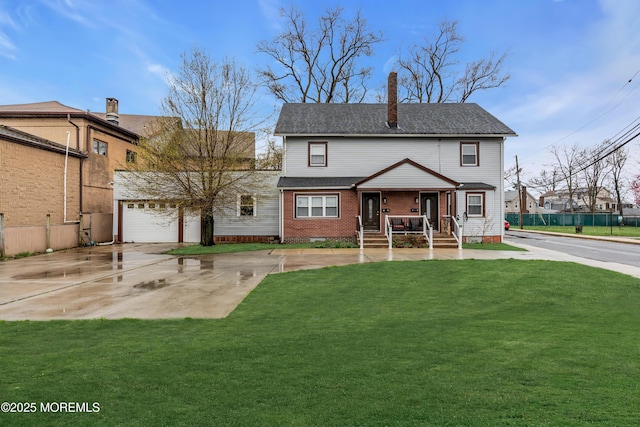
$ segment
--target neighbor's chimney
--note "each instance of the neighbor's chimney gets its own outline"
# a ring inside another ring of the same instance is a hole
[[[397,73],[392,71],[388,77],[388,119],[387,123],[390,128],[398,128],[398,116],[397,93]]]
[[[118,104],[118,100],[115,98],[106,98],[106,120],[117,125],[119,124]]]
[[[522,207],[521,212],[525,213],[529,213],[527,201],[527,190],[526,186],[522,186],[521,189],[522,187],[521,193],[522,191],[521,197],[522,197],[521,201],[521,205]]]

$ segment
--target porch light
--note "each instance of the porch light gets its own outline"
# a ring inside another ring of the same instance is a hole
[[[415,203],[418,204],[419,203],[419,199],[417,196],[415,199]]]

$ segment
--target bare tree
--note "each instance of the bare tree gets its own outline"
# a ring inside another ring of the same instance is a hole
[[[581,150],[575,143],[573,146],[561,148],[557,146],[552,147],[551,151],[555,158],[556,163],[552,165],[559,175],[565,186],[568,193],[568,202],[570,212],[573,213],[574,209],[573,205],[574,201],[573,198],[579,182],[577,174],[579,166],[581,165]]]
[[[257,156],[256,163],[256,168],[262,170],[282,170],[282,162],[283,158],[282,153],[283,148],[281,144],[278,143],[275,137],[269,136],[263,151]]]
[[[625,148],[621,147],[610,154],[607,158],[607,162],[609,166],[611,183],[616,197],[617,203],[621,218],[623,218],[622,198],[623,188],[623,180],[624,180],[622,171],[628,159],[628,152]]]
[[[320,18],[316,29],[309,28],[303,12],[293,6],[288,9],[281,9],[280,14],[286,21],[285,30],[271,41],[262,40],[257,47],[257,51],[267,55],[277,64],[277,70],[269,66],[258,70],[258,74],[264,81],[272,94],[284,102],[312,102],[316,103],[363,102],[367,92],[367,82],[371,74],[371,67],[359,67],[358,60],[362,57],[373,56],[374,46],[382,40],[382,35],[368,29],[366,21],[358,11],[353,20],[347,21],[342,17],[343,9],[339,7],[326,10]]]
[[[402,102],[431,102],[435,103],[450,102],[465,102],[474,92],[500,87],[511,77],[508,73],[502,73],[502,68],[507,57],[507,53],[499,54],[491,52],[488,58],[475,60],[466,64],[462,72],[459,68],[459,62],[456,57],[464,40],[457,32],[457,21],[444,20],[439,26],[439,32],[430,38],[426,37],[423,44],[411,46],[405,56],[400,55],[398,65],[400,69],[399,78],[399,85],[405,93],[400,97]]]
[[[610,146],[609,141],[604,141],[603,143],[591,148],[587,148],[580,153],[582,167],[580,168],[584,181],[586,192],[585,203],[590,213],[595,213],[597,206],[597,201],[603,186],[604,181],[608,173],[609,164],[603,156],[604,151]]]
[[[557,168],[558,167],[554,167],[550,170],[542,170],[539,175],[535,177],[528,181],[528,186],[537,189],[540,193],[545,194],[551,192],[555,192],[560,182],[560,173]]]
[[[131,178],[128,183],[137,193],[156,200],[176,204],[179,209],[201,216],[201,244],[207,246],[214,244],[214,214],[223,212],[231,206],[235,206],[239,194],[246,194],[249,187],[254,194],[258,180],[251,166],[255,153],[255,135],[251,130],[255,128],[257,121],[252,109],[256,87],[248,71],[233,60],[227,59],[220,63],[213,62],[206,53],[195,48],[188,54],[183,54],[179,72],[169,78],[170,84],[168,93],[161,105],[164,116],[149,125],[149,136],[141,140],[138,149],[138,161],[130,164]]]

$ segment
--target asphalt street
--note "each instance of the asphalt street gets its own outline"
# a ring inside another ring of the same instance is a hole
[[[505,233],[505,243],[519,243],[540,248],[552,250],[579,257],[604,262],[613,262],[636,267],[640,267],[640,244],[631,244],[629,239],[592,239],[584,237],[571,237],[528,232],[517,230],[512,230]]]

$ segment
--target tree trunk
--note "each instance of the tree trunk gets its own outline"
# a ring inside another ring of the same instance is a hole
[[[200,246],[211,246],[215,245],[214,238],[214,220],[213,213],[210,211],[201,213],[201,235]]]

